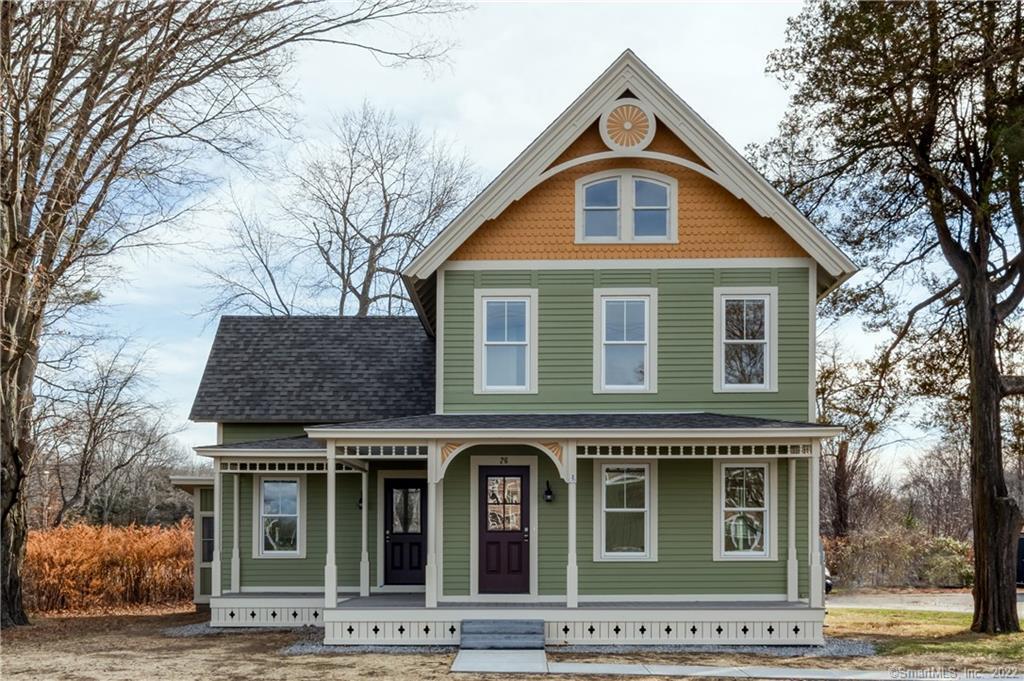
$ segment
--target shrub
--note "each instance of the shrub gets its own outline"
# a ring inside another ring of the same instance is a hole
[[[949,587],[970,586],[973,580],[973,566],[970,544],[947,537],[930,537],[922,532],[911,528],[896,528],[889,531],[857,532],[844,539],[825,538],[826,562],[837,584],[854,587],[863,586],[889,587],[910,586]]]
[[[179,603],[191,600],[193,591],[193,532],[191,519],[185,519],[171,527],[131,526],[123,527],[75,525],[29,532],[24,571],[25,602],[28,609],[38,611],[107,609],[129,606]]]

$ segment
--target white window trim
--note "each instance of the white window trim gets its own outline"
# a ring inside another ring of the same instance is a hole
[[[639,463],[631,461],[619,461],[599,464],[595,460],[594,469],[593,509],[594,513],[593,532],[593,561],[598,562],[658,562],[658,481],[656,461]],[[610,467],[646,468],[646,519],[645,528],[646,532],[645,543],[647,550],[644,554],[605,553],[604,470]]]
[[[658,321],[658,290],[654,288],[598,288],[594,290],[593,365],[593,394],[638,393],[657,393]],[[647,298],[646,320],[647,324],[647,370],[645,374],[645,386],[606,386],[604,380],[604,300],[616,298],[633,299]]]
[[[778,487],[778,476],[777,461],[769,461],[755,462],[743,460],[717,461],[714,467],[713,494],[714,520],[713,561],[778,561],[778,503],[776,491]],[[765,504],[767,516],[765,526],[766,537],[764,542],[765,550],[761,552],[725,552],[724,547],[724,471],[725,467],[759,467],[765,469]]]
[[[538,340],[538,289],[517,288],[495,289],[476,289],[474,304],[474,394],[536,394],[538,390],[538,357],[539,353]],[[527,300],[527,339],[526,386],[522,388],[510,387],[490,388],[485,385],[484,351],[485,329],[485,302],[489,300],[513,300]]]
[[[584,176],[577,180],[575,186],[575,242],[580,244],[611,243],[678,243],[679,237],[678,212],[678,183],[675,178],[661,173],[637,169],[613,169]],[[585,186],[594,182],[614,178],[619,179],[618,216],[618,235],[613,237],[586,237],[584,232]],[[668,194],[668,220],[666,236],[636,236],[634,232],[633,216],[634,204],[634,179],[647,179],[667,186]]]
[[[253,559],[304,559],[306,555],[307,501],[306,475],[267,475],[253,476],[253,519],[252,526],[253,534],[252,555]],[[262,497],[263,483],[266,480],[298,482],[298,538],[297,551],[265,551],[263,547],[262,524]]]
[[[778,287],[715,287],[713,293],[714,304],[713,365],[713,392],[739,393],[778,392]],[[736,298],[764,299],[766,303],[766,332],[765,375],[766,383],[744,385],[724,384],[724,328],[725,316],[724,307],[726,299]]]

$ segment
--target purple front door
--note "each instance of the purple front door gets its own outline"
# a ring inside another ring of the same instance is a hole
[[[529,593],[530,574],[529,555],[529,468],[518,466],[488,466],[480,468],[479,551],[479,579],[478,592],[483,593],[504,594]]]
[[[384,538],[385,542],[384,559],[385,585],[421,585],[425,583],[426,534],[426,480],[390,478],[385,480]]]

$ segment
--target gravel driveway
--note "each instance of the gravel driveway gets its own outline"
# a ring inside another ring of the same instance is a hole
[[[973,602],[971,592],[966,590],[930,591],[881,592],[873,591],[852,592],[829,595],[826,601],[827,607],[842,608],[874,608],[904,610],[920,610],[966,612],[973,612]],[[1018,611],[1024,613],[1024,590],[1018,589]]]

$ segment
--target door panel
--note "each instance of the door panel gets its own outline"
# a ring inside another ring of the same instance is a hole
[[[426,481],[421,479],[387,478],[384,484],[384,500],[385,584],[394,585],[421,585],[425,583],[424,561],[426,537]]]
[[[522,466],[488,466],[480,468],[479,489],[480,504],[479,513],[479,580],[478,589],[479,593],[529,593],[530,572],[529,559],[529,468]]]

